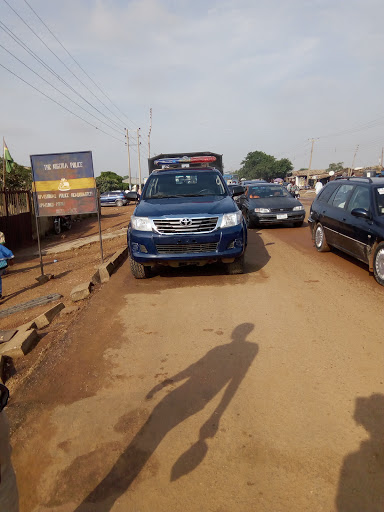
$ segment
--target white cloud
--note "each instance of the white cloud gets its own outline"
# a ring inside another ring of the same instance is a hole
[[[377,0],[344,2],[301,0],[263,2],[252,0],[201,1],[143,0],[69,0],[65,3],[35,0],[33,6],[76,58],[134,123],[130,124],[104,97],[103,101],[123,120],[118,125],[142,126],[144,157],[149,106],[153,107],[152,147],[160,151],[210,149],[224,153],[224,160],[228,168],[236,168],[247,152],[260,149],[277,155],[291,148],[305,143],[307,138],[329,133],[376,118],[383,112],[381,85],[383,77],[381,57],[383,42],[381,22],[384,6]],[[3,94],[0,98],[1,128],[16,158],[26,164],[30,153],[60,151],[60,147],[93,150],[98,169],[113,168],[122,173],[126,172],[126,147],[77,120],[0,69]],[[332,159],[345,160],[350,157],[350,147],[361,140],[361,158],[376,163],[376,152],[382,143],[368,144],[380,135],[379,128],[353,135],[315,146],[313,166],[326,166]],[[91,103],[97,103],[15,17],[2,5],[3,19],[75,87],[81,88]],[[86,79],[61,48],[50,37],[21,0],[16,0],[15,6],[75,72]],[[51,90],[0,50],[0,62],[5,63],[49,94]],[[80,115],[85,114],[55,93],[55,97]],[[305,152],[295,163],[299,167],[307,165]],[[0,33],[0,43],[11,46],[5,34]],[[32,65],[36,64],[19,49],[15,49]],[[111,113],[98,103],[100,109],[112,118]],[[346,150],[330,150],[336,144]],[[92,90],[102,98],[101,93],[91,85]]]

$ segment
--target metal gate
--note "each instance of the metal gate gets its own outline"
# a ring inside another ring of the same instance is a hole
[[[17,191],[0,190],[0,231],[4,232],[7,247],[12,250],[19,249],[24,246],[29,245],[32,241],[32,205],[31,192],[23,190]]]

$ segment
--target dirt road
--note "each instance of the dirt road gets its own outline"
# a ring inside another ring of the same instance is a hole
[[[50,351],[40,368],[14,395],[8,412],[13,425],[14,460],[19,483],[22,511],[88,512],[176,512],[180,511],[239,512],[335,512],[384,510],[384,453],[382,436],[384,420],[383,290],[362,266],[336,253],[319,254],[313,249],[308,228],[274,228],[250,232],[246,275],[224,276],[219,266],[163,270],[152,279],[135,282],[126,263],[104,288],[92,298],[81,318]]]

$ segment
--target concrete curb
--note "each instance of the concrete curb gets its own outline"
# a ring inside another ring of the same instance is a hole
[[[39,329],[41,329],[49,325],[57,314],[63,309],[65,308],[65,305],[61,302],[60,302],[39,316],[34,320],[35,326]]]
[[[87,281],[89,282],[82,283],[73,288],[70,294],[71,300],[74,302],[85,299],[90,295],[92,290],[93,284],[91,281]]]
[[[8,342],[3,345],[0,349],[0,355],[5,355],[9,357],[15,358],[22,357],[27,354],[36,346],[40,339],[36,329],[31,329],[24,331],[18,331],[14,337]]]
[[[92,278],[92,283],[96,284],[97,283],[104,283],[109,281],[110,277],[117,269],[128,257],[128,247],[124,247],[116,252],[109,260],[100,266],[97,271]]]

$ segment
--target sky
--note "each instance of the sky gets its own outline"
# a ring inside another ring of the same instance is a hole
[[[0,135],[4,137],[13,159],[23,165],[30,165],[29,155],[92,150],[96,177],[104,170],[128,175],[128,161],[125,128],[129,129],[132,176],[138,174],[137,128],[140,128],[140,149],[142,176],[147,176],[149,113],[152,107],[151,154],[197,151],[212,151],[222,154],[226,173],[235,171],[249,152],[263,151],[278,158],[290,158],[295,169],[308,168],[313,138],[312,169],[326,169],[331,162],[344,162],[345,167],[378,165],[384,144],[384,29],[384,1],[373,0],[160,0],[0,0]],[[34,10],[63,46],[58,42],[37,17]],[[17,40],[22,42],[31,53],[18,44]]]

